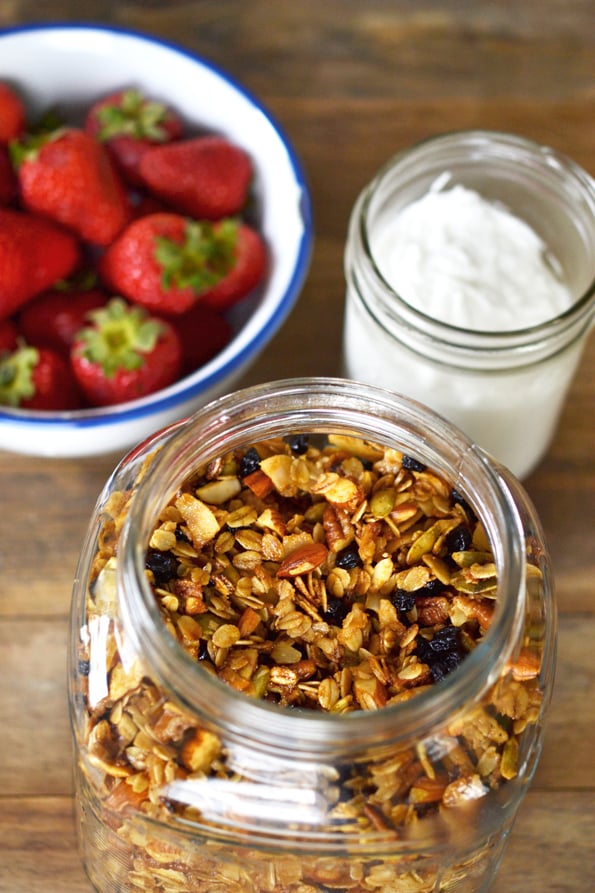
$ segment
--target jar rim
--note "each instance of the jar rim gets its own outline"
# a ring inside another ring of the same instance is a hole
[[[118,594],[125,631],[149,662],[154,676],[188,709],[224,727],[231,739],[250,741],[256,748],[290,754],[328,755],[346,748],[393,744],[414,734],[424,735],[494,683],[509,659],[524,620],[525,598],[525,552],[522,522],[503,471],[488,455],[449,422],[415,401],[378,387],[339,378],[309,377],[264,383],[218,398],[166,432],[143,478],[143,485],[133,495],[120,540],[118,571]],[[404,450],[446,476],[450,484],[467,499],[485,525],[493,547],[498,574],[497,607],[492,624],[478,647],[445,679],[407,701],[372,711],[356,711],[338,716],[317,711],[294,711],[248,697],[205,671],[186,653],[166,627],[145,573],[145,552],[156,513],[200,460],[201,464],[232,448],[265,438],[254,433],[266,428],[268,438],[287,432],[291,432],[348,433]]]
[[[535,174],[536,162],[541,163],[547,173],[566,177],[578,187],[595,220],[595,180],[572,159],[559,151],[529,138],[496,130],[483,129],[449,131],[427,137],[395,153],[380,169],[360,194],[353,211],[354,229],[369,267],[369,272],[386,293],[389,301],[406,315],[411,324],[427,328],[429,335],[472,351],[506,350],[528,347],[555,338],[563,338],[566,332],[580,336],[582,323],[589,325],[595,312],[595,269],[589,284],[570,306],[556,316],[531,326],[502,331],[479,330],[455,325],[428,315],[401,296],[384,276],[375,260],[370,242],[368,220],[372,198],[387,176],[421,158],[457,148],[469,150],[485,161],[487,152],[496,150],[507,153],[522,152],[531,163],[531,170]],[[517,166],[520,159],[516,156],[512,159]]]

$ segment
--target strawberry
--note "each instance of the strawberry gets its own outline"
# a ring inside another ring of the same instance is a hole
[[[81,238],[95,245],[104,246],[110,243],[131,218],[131,212],[123,185],[104,147],[88,134],[78,128],[63,128],[51,133],[41,133],[12,146],[13,159],[17,166],[22,202],[27,209],[47,216],[71,229]]]
[[[68,361],[52,350],[25,345],[0,358],[0,404],[12,407],[40,410],[70,410],[80,408],[81,404],[80,393]]]
[[[91,106],[86,117],[85,130],[105,145],[120,171],[128,182],[136,186],[142,185],[139,168],[141,158],[152,146],[172,141],[181,137],[183,129],[181,120],[173,110],[164,104],[152,101],[142,95],[138,90],[131,89],[116,92],[100,100]]]
[[[81,388],[92,405],[112,405],[141,397],[165,387],[178,378],[181,364],[181,346],[177,333],[167,321],[152,317],[141,307],[131,307],[120,298],[113,298],[106,306],[90,313],[90,325],[79,332],[71,351],[71,365]]]
[[[199,368],[222,350],[231,339],[233,332],[231,325],[222,315],[197,301],[194,306],[183,314],[173,318],[171,322],[178,333],[182,347],[182,375],[187,375]]]
[[[0,356],[5,353],[13,351],[17,347],[18,341],[18,330],[14,323],[9,319],[0,321]]]
[[[17,194],[18,185],[16,176],[13,169],[7,147],[0,144],[0,206],[9,204],[13,201]]]
[[[211,294],[209,302],[219,310],[242,298],[260,282],[266,269],[266,255],[264,245],[259,235],[247,226],[230,219],[214,222],[188,220],[179,215],[163,213],[145,216],[133,222],[107,250],[100,261],[100,274],[110,289],[160,314],[171,316],[184,313],[204,294]],[[225,281],[231,285],[226,291]]]
[[[52,222],[36,215],[6,208],[0,208],[0,320],[8,317],[31,298],[52,286],[56,281],[68,277],[79,263],[79,245],[73,235]]]
[[[25,112],[24,105],[18,93],[5,82],[0,82],[0,144],[7,144],[21,135],[25,127]]]
[[[150,214],[165,213],[174,213],[171,208],[166,205],[163,201],[147,193],[137,192],[131,196],[131,203],[132,217],[134,220]]]
[[[198,218],[214,220],[237,214],[245,207],[253,171],[250,157],[243,149],[218,136],[201,136],[150,148],[141,159],[139,168],[140,176],[149,190],[180,212]]]
[[[228,271],[221,279],[200,296],[200,303],[220,312],[225,311],[252,292],[263,281],[267,267],[267,258],[265,245],[259,233],[246,225],[238,225],[233,248],[234,261]],[[214,227],[221,227],[218,223]]]
[[[166,282],[164,269],[158,258],[158,247],[162,239],[180,247],[180,254],[184,251],[183,246],[186,228],[186,220],[178,214],[158,213],[144,216],[132,222],[105,252],[98,265],[100,277],[110,290],[150,309],[166,315],[184,312],[192,306],[195,300],[195,295],[188,282],[171,278]]]
[[[108,295],[96,287],[88,290],[72,291],[63,289],[44,292],[26,304],[18,316],[18,325],[20,333],[30,345],[48,347],[69,356],[71,347],[77,333],[85,326],[89,312],[105,305],[108,299]]]

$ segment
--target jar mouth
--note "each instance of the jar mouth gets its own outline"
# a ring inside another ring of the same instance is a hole
[[[568,330],[581,330],[590,324],[595,313],[595,273],[569,307],[559,314],[534,325],[505,330],[476,329],[452,324],[425,313],[401,295],[386,278],[377,264],[371,244],[371,218],[374,195],[388,177],[398,172],[405,177],[414,175],[412,168],[415,163],[425,161],[436,165],[432,175],[437,178],[448,169],[449,159],[459,152],[467,152],[466,157],[472,165],[489,163],[490,158],[515,165],[524,164],[533,177],[541,165],[549,176],[564,179],[590,214],[592,228],[595,215],[595,182],[584,170],[569,158],[553,149],[526,138],[491,130],[461,130],[432,136],[394,155],[380,170],[360,195],[353,212],[355,235],[368,266],[367,271],[382,293],[382,304],[393,313],[401,315],[407,324],[425,331],[438,340],[472,350],[493,351],[530,346],[562,336]]]
[[[157,670],[156,677],[183,704],[209,722],[220,724],[234,741],[249,742],[258,750],[321,758],[353,751],[353,747],[390,746],[413,735],[424,735],[495,682],[510,657],[518,631],[522,628],[525,608],[525,550],[522,524],[512,495],[498,466],[458,429],[417,402],[373,386],[337,378],[300,378],[262,384],[215,400],[180,425],[160,449],[143,477],[143,486],[134,493],[122,533],[118,566],[118,588],[125,631]],[[285,708],[248,697],[202,669],[185,651],[165,626],[145,572],[145,555],[154,519],[176,488],[196,467],[234,448],[290,433],[343,433],[402,450],[437,471],[467,500],[483,523],[491,541],[498,574],[497,608],[490,628],[480,643],[447,678],[404,702],[371,711],[360,710],[341,715]]]

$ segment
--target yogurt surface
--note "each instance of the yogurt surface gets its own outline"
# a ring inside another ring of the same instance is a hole
[[[371,250],[378,268],[385,280],[407,303],[428,316],[450,325],[475,331],[513,331],[537,325],[557,316],[572,304],[572,297],[563,280],[558,263],[532,228],[501,205],[487,200],[474,191],[460,185],[447,189],[434,189],[393,216],[387,216],[375,227],[371,237]]]

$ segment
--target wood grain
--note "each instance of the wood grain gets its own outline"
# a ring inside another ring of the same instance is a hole
[[[458,128],[485,127],[521,133],[559,149],[595,174],[594,35],[591,0],[518,0],[479,4],[472,0],[338,0],[271,3],[267,0],[89,0],[83,5],[73,0],[2,0],[0,27],[50,19],[99,21],[138,29],[181,43],[225,68],[261,97],[294,143],[312,191],[316,238],[308,281],[289,320],[241,383],[247,384],[297,375],[340,375],[344,287],[343,250],[349,212],[361,188],[394,152],[428,135]],[[97,496],[117,460],[116,455],[84,460],[42,460],[0,453],[0,893],[91,893],[76,851],[71,798],[71,747],[66,694],[66,661],[70,596],[79,549]],[[525,484],[541,518],[552,557],[560,616],[558,669],[542,759],[515,826],[493,893],[577,893],[595,888],[595,764],[591,755],[595,731],[595,551],[592,544],[595,525],[595,339],[591,339],[571,389],[549,455]]]

